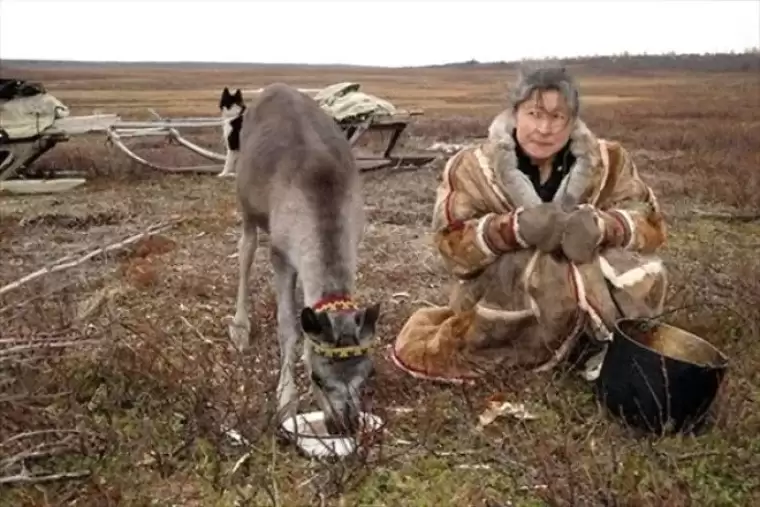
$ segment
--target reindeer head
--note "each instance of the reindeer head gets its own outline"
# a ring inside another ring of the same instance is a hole
[[[312,307],[305,307],[301,313],[301,325],[311,344],[311,350],[307,357],[310,363],[311,380],[318,403],[325,414],[326,427],[330,434],[353,434],[358,428],[362,387],[372,374],[374,369],[369,352],[373,344],[376,326],[380,311],[379,303],[366,308],[359,308],[346,298],[318,303]]]

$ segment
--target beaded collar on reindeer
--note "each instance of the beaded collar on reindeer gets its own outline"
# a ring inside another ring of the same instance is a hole
[[[362,356],[367,354],[374,344],[339,347],[326,346],[307,336],[307,337],[312,344],[314,353],[327,358],[336,359],[343,359]],[[322,298],[311,307],[317,313],[333,312],[347,312],[357,310],[358,307],[350,296],[344,295],[331,295]]]

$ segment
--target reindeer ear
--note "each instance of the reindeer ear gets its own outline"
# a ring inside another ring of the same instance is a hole
[[[229,88],[227,87],[225,87],[222,92],[222,96],[225,97],[230,95]]]
[[[311,307],[307,307],[303,308],[300,315],[300,320],[303,331],[307,334],[316,336],[321,334],[322,328],[318,316]]]
[[[361,338],[367,338],[375,334],[376,325],[380,315],[380,302],[373,305],[356,313],[355,318],[356,323],[359,328]]]
[[[234,95],[235,98],[241,101],[242,101],[242,93],[240,89],[237,89]]]

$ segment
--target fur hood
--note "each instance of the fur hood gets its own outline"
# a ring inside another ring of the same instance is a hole
[[[604,167],[599,139],[595,136],[582,120],[577,119],[570,136],[570,150],[577,159],[571,168],[565,168],[568,172],[553,200],[568,210],[587,202],[593,204],[597,199],[607,177],[607,169]],[[515,118],[509,108],[496,116],[488,128],[489,164],[493,171],[494,183],[514,207],[530,207],[540,204],[541,200],[535,191],[529,179],[518,168],[515,140],[512,136],[512,132],[515,127]]]

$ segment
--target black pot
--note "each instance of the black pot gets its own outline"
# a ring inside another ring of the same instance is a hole
[[[728,359],[722,352],[700,337],[670,325],[645,319],[621,319],[615,325],[614,338],[609,345],[600,374],[594,385],[595,395],[610,412],[633,427],[660,435],[671,433],[697,431],[704,423],[708,411],[715,398],[728,367]]]

